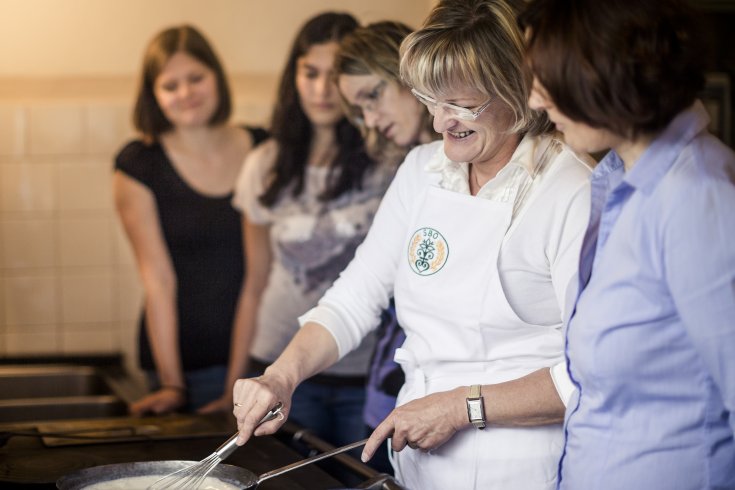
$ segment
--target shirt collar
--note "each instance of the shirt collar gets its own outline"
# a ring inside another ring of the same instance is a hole
[[[525,134],[512,156],[508,164],[504,169],[510,165],[516,166],[524,170],[529,176],[533,176],[539,159],[534,159],[534,155],[540,145],[540,139]]]
[[[643,153],[630,171],[626,172],[625,181],[630,185],[648,194],[652,192],[677,159],[685,146],[708,126],[710,119],[702,103],[698,99],[692,106],[678,114],[669,124],[660,135],[658,135]]]
[[[592,173],[592,180],[606,179],[613,173],[619,171],[624,172],[624,164],[622,160],[615,151],[609,151],[594,169]]]
[[[525,135],[514,152],[509,161],[498,173],[496,178],[507,172],[509,167],[519,167],[524,170],[529,176],[533,174],[536,163],[533,158],[535,149],[538,147],[538,139]],[[455,162],[449,159],[444,153],[443,144],[426,165],[425,169],[430,172],[442,172],[449,168],[453,171],[459,167],[461,167],[467,176],[467,162]]]

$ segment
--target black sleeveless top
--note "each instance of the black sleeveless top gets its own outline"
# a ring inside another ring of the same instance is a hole
[[[148,187],[155,197],[159,220],[176,275],[177,283],[177,307],[181,361],[185,371],[217,365],[226,365],[229,357],[230,339],[236,307],[244,277],[244,266],[241,216],[231,205],[232,193],[214,197],[201,194],[189,186],[176,171],[160,143],[148,145],[139,140],[134,140],[126,145],[118,154],[115,161],[115,168]],[[139,350],[141,367],[147,371],[155,368],[146,329],[145,313],[140,315]],[[246,128],[257,145],[269,135],[261,128]]]

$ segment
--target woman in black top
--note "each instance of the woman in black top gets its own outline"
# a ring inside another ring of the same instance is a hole
[[[202,34],[188,25],[163,30],[149,44],[143,62],[142,76],[134,112],[134,124],[143,137],[127,144],[117,155],[113,182],[116,208],[134,251],[146,296],[139,340],[141,367],[150,374],[152,392],[130,406],[132,414],[163,413],[178,410],[231,410],[231,387],[225,386],[231,332],[244,278],[243,238],[240,217],[230,204],[236,178],[247,153],[266,136],[263,130],[236,127],[227,123],[231,110],[231,97],[223,69],[213,50]]]

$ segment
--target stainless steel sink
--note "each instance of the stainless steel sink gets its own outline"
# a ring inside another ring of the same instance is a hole
[[[120,399],[113,395],[105,395],[101,396],[71,397],[37,398],[31,398],[0,401],[0,422],[18,422],[44,420],[83,419],[112,417],[127,415],[127,405]]]
[[[127,405],[115,390],[107,378],[96,368],[89,366],[63,365],[0,365],[0,422],[15,422],[85,418],[99,418],[119,416],[127,414]]]
[[[64,396],[82,396],[110,394],[111,390],[102,377],[94,367],[86,366],[40,365],[38,366],[0,366],[0,400],[55,397]]]

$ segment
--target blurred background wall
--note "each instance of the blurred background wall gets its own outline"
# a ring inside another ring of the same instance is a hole
[[[215,46],[232,80],[236,122],[266,125],[276,89],[275,83],[294,33],[309,16],[330,9],[352,12],[363,23],[386,19],[399,20],[417,28],[437,0],[0,0],[0,356],[123,352],[129,367],[134,366],[136,323],[142,296],[131,253],[113,210],[110,186],[113,155],[132,134],[130,123],[131,104],[144,47],[156,31],[174,24],[191,23],[200,28]],[[735,0],[692,0],[706,10],[704,32],[710,47],[707,62],[711,77],[704,100],[713,117],[712,130],[732,145],[731,81],[735,73]]]
[[[275,83],[294,33],[309,16],[328,9],[350,11],[363,23],[391,18],[417,27],[435,2],[431,0],[0,0],[0,356],[49,355],[76,355],[94,353],[124,353],[127,366],[135,367],[135,340],[141,293],[133,258],[113,210],[110,185],[113,155],[133,133],[129,121],[142,51],[155,32],[171,25],[190,22],[201,29],[214,45],[231,77],[234,95],[236,122],[266,124],[276,89]]]
[[[320,11],[329,9],[351,12],[363,22],[388,19],[398,20],[417,26],[433,4],[432,0],[184,0],[0,0],[0,76],[131,75],[136,72],[144,46],[156,31],[169,25],[186,22],[195,24],[207,33],[231,72],[271,74],[279,70],[293,35],[306,18]]]

